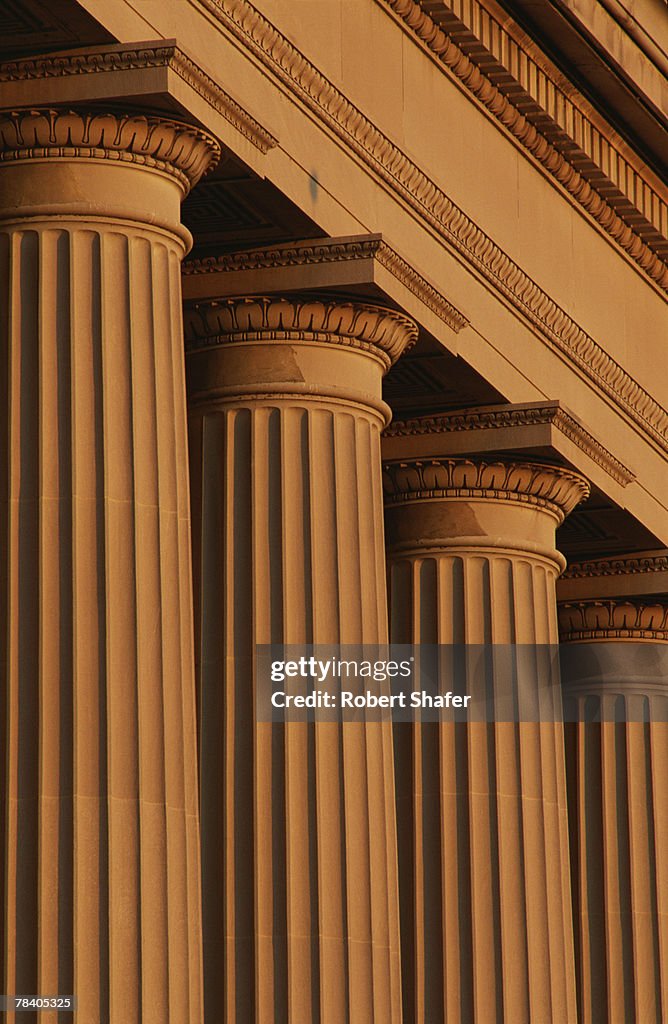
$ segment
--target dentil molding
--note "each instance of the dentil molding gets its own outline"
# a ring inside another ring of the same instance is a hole
[[[386,505],[390,506],[424,500],[458,498],[480,498],[523,503],[551,511],[560,523],[589,493],[589,486],[586,480],[578,474],[569,470],[535,463],[509,462],[489,462],[465,459],[426,459],[383,463],[383,481]]]
[[[417,340],[418,330],[414,322],[400,312],[367,303],[312,298],[259,296],[224,299],[187,305],[183,314],[187,352],[222,344],[259,341],[279,344],[292,341],[321,342],[349,346],[370,352],[379,357],[387,368]]]
[[[668,289],[668,267],[661,255],[656,253],[606,199],[613,192],[624,198],[632,221],[643,220],[649,236],[664,250],[667,240],[656,227],[652,230],[653,221],[665,222],[667,213],[665,201],[642,175],[631,165],[611,139],[612,129],[603,134],[592,122],[593,110],[586,113],[553,80],[537,62],[528,48],[509,32],[510,18],[502,25],[476,0],[463,4],[443,4],[452,21],[451,28],[469,29],[464,49],[447,29],[440,26],[418,0],[380,0],[401,18],[415,35],[594,218],[661,288]],[[562,129],[563,121],[571,126],[570,133]],[[605,163],[605,154],[610,152],[614,155]],[[631,198],[640,204],[640,209],[634,208]],[[474,53],[480,57],[480,63],[471,58]],[[598,153],[598,162],[592,159],[593,153]]]
[[[212,137],[197,127],[167,119],[137,114],[116,115],[108,112],[89,112],[48,109],[0,113],[0,162],[53,158],[90,158],[132,163],[157,169],[176,178],[187,193],[215,163],[220,155],[220,147]]]

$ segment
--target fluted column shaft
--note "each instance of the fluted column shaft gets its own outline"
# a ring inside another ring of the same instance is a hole
[[[668,604],[619,599],[560,604],[559,619],[565,648],[563,685],[567,717],[567,763],[579,1007],[581,1024],[616,1024],[617,1020],[661,1024],[668,1014],[668,788]]]
[[[395,734],[405,1019],[421,1024],[484,1024],[521,1022],[575,1022],[575,996],[562,727],[556,723],[559,679],[542,678],[538,666],[523,660],[517,685],[526,693],[540,690],[546,721],[397,724]],[[587,491],[583,480],[568,471],[526,464],[472,462],[445,458],[386,464],[386,522],[388,543],[391,641],[421,644],[549,645],[557,642],[555,580],[564,562],[554,549],[555,527]],[[507,690],[507,680],[497,678],[492,660],[486,685]]]
[[[180,261],[189,240],[179,223],[179,200],[210,162],[216,147],[198,130],[153,118],[49,111],[0,116],[0,497],[0,555],[3,565],[0,629],[6,642],[3,738],[7,802],[4,839],[6,959],[2,991],[11,994],[75,994],[80,1024],[106,1021],[193,1024],[201,1020],[201,950],[199,897],[197,778],[185,398],[180,301]]]
[[[379,435],[388,411],[380,400],[382,373],[417,332],[409,320],[389,310],[337,301],[275,298],[231,300],[194,309],[187,315],[191,453],[200,698],[203,853],[204,884],[211,904],[204,907],[206,1020],[242,1024],[252,1021],[388,1024],[400,1021],[399,942],[391,726],[381,723],[262,724],[255,721],[253,659],[255,644],[385,643],[388,639]]]

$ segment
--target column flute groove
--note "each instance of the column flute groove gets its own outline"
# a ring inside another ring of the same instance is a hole
[[[417,333],[413,323],[394,311],[343,300],[279,297],[238,299],[202,304],[187,311],[190,424],[199,666],[204,880],[217,899],[204,909],[206,1018],[230,1023],[311,1021],[332,1024],[400,1021],[399,943],[391,732],[385,723],[329,723],[272,725],[255,721],[253,655],[258,643],[385,643],[387,638],[379,435],[388,413],[380,398],[382,374]],[[224,756],[216,739],[225,735]]]
[[[528,653],[517,669],[517,693],[539,702],[538,720],[402,723],[395,725],[396,775],[401,784],[397,804],[400,851],[401,918],[405,1019],[424,1024],[440,1019],[452,1024],[491,1024],[495,1021],[575,1022],[575,979],[570,911],[563,733],[558,720],[559,681],[545,675],[532,651],[557,642],[555,579],[565,564],[554,548],[555,528],[588,491],[580,476],[556,467],[535,464],[448,458],[444,457],[385,462],[391,640],[398,643],[486,645],[489,662],[485,685],[495,694],[507,681],[493,651],[520,644]]]
[[[8,571],[0,626],[7,638],[7,810],[3,847],[6,866],[5,925],[9,945],[2,990],[10,994],[74,994],[81,1024],[201,1021],[201,946],[193,652],[184,373],[179,266],[188,241],[179,219],[179,201],[217,155],[215,143],[196,129],[164,119],[107,113],[48,110],[0,115],[0,278],[4,294],[0,349],[2,483],[2,551]]]
[[[668,771],[668,604],[661,600],[621,599],[587,600],[559,604],[559,620],[565,647],[564,698],[568,710],[567,757],[579,1010],[583,1024],[612,1024],[621,1018],[659,1024],[668,1013],[668,909],[661,897],[668,882],[668,802],[664,784]],[[592,564],[591,590],[596,590],[596,563]]]

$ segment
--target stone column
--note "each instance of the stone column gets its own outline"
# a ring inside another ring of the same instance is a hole
[[[11,994],[75,994],[80,1024],[201,1021],[201,957],[190,542],[179,263],[190,242],[179,222],[179,201],[216,156],[216,144],[196,128],[137,114],[32,111],[0,115],[0,553],[3,581],[0,606],[5,688],[2,734],[6,800],[3,875],[7,956],[1,991]],[[21,1013],[16,1020],[35,1021],[38,1015]]]
[[[522,659],[517,687],[541,695],[545,721],[397,724],[395,734],[405,1020],[421,1024],[444,1020],[451,1024],[527,1022],[575,1022],[575,983],[569,880],[563,728],[556,720],[560,708],[558,675],[543,677],[537,663]],[[385,480],[391,640],[398,643],[493,645],[554,645],[557,641],[555,581],[565,562],[555,549],[555,528],[589,490],[583,479],[567,469],[519,462],[488,462],[443,457],[385,463]],[[497,676],[492,656],[486,681],[492,692],[508,689],[508,679]],[[432,451],[436,437],[425,428]]]
[[[668,605],[666,600],[619,599],[560,604],[559,614],[564,648],[564,693],[567,716],[567,762],[579,1005],[581,1024],[615,1024],[620,1021],[662,1024],[668,1012]]]
[[[388,638],[379,432],[390,417],[381,399],[381,376],[417,333],[414,325],[398,312],[343,300],[277,297],[223,300],[194,307],[187,315],[189,407],[200,694],[203,864],[205,890],[205,999],[208,1020],[236,1024],[249,1021],[391,1024],[400,1020],[399,934],[391,726],[387,723],[260,724],[255,721],[253,658],[256,643],[384,643]]]

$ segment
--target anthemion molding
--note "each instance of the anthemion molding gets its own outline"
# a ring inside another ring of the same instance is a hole
[[[369,168],[442,238],[513,306],[586,378],[596,386],[661,448],[668,452],[668,412],[548,295],[415,164],[351,102],[285,37],[247,0],[189,0],[207,11],[218,23],[245,45],[248,51],[329,128]]]
[[[329,265],[347,261],[373,260],[382,266],[453,330],[457,333],[470,322],[432,285],[378,235],[370,235],[341,239],[326,239],[256,249],[186,261],[183,266],[185,276],[209,274],[224,274],[233,275],[242,272],[316,265]]]
[[[156,169],[177,179],[186,194],[216,163],[220,155],[220,146],[212,136],[196,127],[166,118],[133,113],[118,115],[105,111],[82,111],[46,109],[0,113],[0,161],[4,163],[62,157],[129,162]]]
[[[668,289],[668,267],[664,259],[668,246],[665,232],[668,219],[668,205],[647,177],[620,151],[623,145],[609,125],[605,132],[593,121],[602,121],[582,98],[575,102],[572,86],[567,96],[560,75],[548,72],[544,56],[538,64],[536,47],[526,45],[517,31],[511,35],[508,21],[502,25],[476,0],[442,5],[449,22],[442,28],[417,0],[380,0],[392,9],[427,47],[592,216],[661,288]],[[456,31],[467,29],[466,52],[457,44]],[[625,198],[626,211],[607,200]],[[563,121],[573,126],[567,132]],[[563,146],[569,158],[560,151]]]
[[[385,504],[389,506],[426,499],[483,497],[532,505],[550,511],[559,523],[589,495],[589,484],[580,474],[564,468],[535,463],[441,458],[383,462]]]
[[[169,69],[177,75],[258,149],[264,154],[278,144],[276,138],[260,124],[210,76],[177,46],[175,40],[165,40],[157,42],[138,43],[131,47],[118,45],[4,62],[0,64],[0,82],[25,82],[33,80],[60,79],[72,76],[101,75],[129,71],[145,72],[149,69]]]
[[[561,603],[558,607],[560,634],[563,642],[623,639],[638,640],[668,641],[668,603],[649,603],[633,600],[583,601]]]
[[[358,349],[372,354],[382,362],[385,371],[417,341],[418,331],[413,321],[400,312],[371,303],[312,297],[257,296],[221,299],[186,305],[184,319],[187,352],[228,344],[262,341],[266,344],[280,345],[287,341],[308,341],[341,345]]]
[[[635,474],[624,465],[566,410],[556,401],[513,406],[484,407],[458,411],[451,411],[437,415],[393,421],[383,434],[385,438],[420,436],[432,434],[477,434],[482,431],[487,432],[512,431],[517,447],[522,445],[524,428],[547,426],[553,427],[571,441],[617,483],[624,487],[635,479]],[[507,438],[505,442],[497,442],[499,447],[508,447]],[[471,440],[474,447],[477,441]]]

